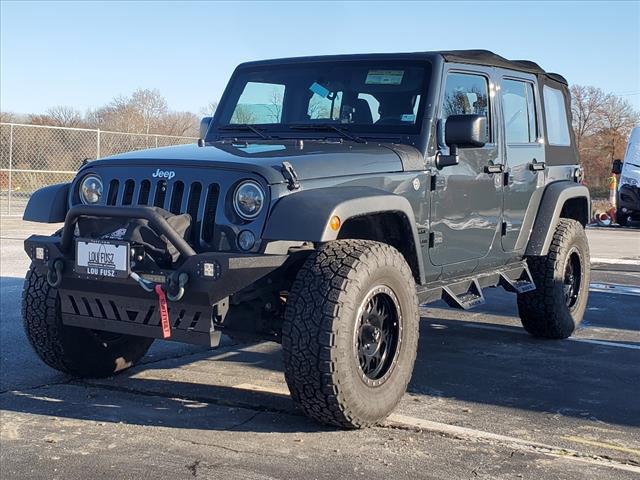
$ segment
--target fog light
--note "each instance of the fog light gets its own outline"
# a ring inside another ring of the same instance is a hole
[[[203,266],[203,276],[208,277],[213,277],[215,273],[215,265],[212,263],[204,263]]]
[[[255,236],[251,231],[247,230],[243,230],[238,237],[238,244],[241,250],[246,251],[252,249],[255,243]]]
[[[38,260],[44,260],[45,258],[45,249],[42,247],[36,247],[35,250],[35,258]]]

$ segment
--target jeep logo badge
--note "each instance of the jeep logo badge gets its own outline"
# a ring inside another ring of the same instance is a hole
[[[152,177],[157,178],[165,178],[169,180],[175,177],[175,171],[163,171],[159,169],[157,169],[152,175]]]

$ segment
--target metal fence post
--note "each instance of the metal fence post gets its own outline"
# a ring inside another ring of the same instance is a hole
[[[96,159],[99,159],[100,157],[100,144],[101,142],[100,129],[97,129],[97,146],[96,155]]]
[[[157,149],[158,145],[158,137],[156,134],[155,139],[155,146]]]
[[[7,214],[11,216],[12,186],[12,161],[13,139],[13,125],[10,125],[9,151],[8,176],[8,197]]]

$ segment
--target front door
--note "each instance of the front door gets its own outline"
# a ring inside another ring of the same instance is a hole
[[[446,154],[448,149],[444,144],[444,129],[448,115],[473,114],[486,115],[490,141],[482,148],[459,149],[459,164],[441,169],[436,173],[432,187],[430,226],[431,233],[429,255],[433,265],[447,265],[479,259],[488,254],[500,229],[502,198],[502,173],[485,173],[485,166],[499,164],[500,160],[497,139],[496,107],[490,94],[491,89],[490,69],[476,68],[469,70],[449,67],[446,72],[445,87],[441,95],[439,110],[439,148],[441,153]],[[474,267],[465,265],[461,272]]]
[[[544,146],[540,140],[539,127],[539,99],[536,94],[537,90],[535,76],[522,74],[514,76],[514,72],[503,71],[500,82],[500,100],[504,125],[504,143],[506,147],[506,170],[504,194],[502,249],[506,252],[523,249],[526,245],[530,230],[532,226],[544,183],[544,167],[545,157]]]

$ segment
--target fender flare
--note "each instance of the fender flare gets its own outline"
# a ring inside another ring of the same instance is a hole
[[[398,213],[406,218],[406,222],[411,230],[411,237],[415,251],[420,282],[424,282],[424,266],[414,212],[408,200],[404,197],[371,187],[353,186],[355,187],[335,187],[306,190],[290,194],[278,200],[273,207],[268,218],[262,238],[268,241],[299,241],[324,242],[336,240],[340,232],[330,228],[330,221],[333,216],[339,217],[342,226],[351,218],[372,214],[391,212]]]
[[[64,222],[68,208],[68,194],[71,183],[64,183],[51,185],[37,190],[32,194],[28,202],[23,215],[23,220],[27,221],[43,223],[59,223]]]
[[[584,225],[588,224],[590,209],[590,195],[586,186],[566,181],[559,181],[550,184],[546,187],[540,204],[525,253],[526,256],[545,256],[548,252],[563,209],[567,201],[574,199],[582,199],[584,202],[586,217],[578,220]]]

